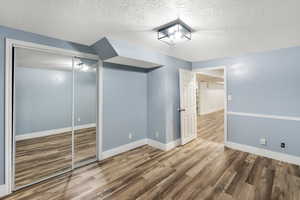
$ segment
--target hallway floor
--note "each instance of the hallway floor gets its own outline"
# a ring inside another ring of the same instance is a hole
[[[211,113],[204,115],[198,115],[197,124],[198,133],[198,137],[202,138],[202,139],[214,142],[223,144],[224,142],[224,110],[220,110],[222,111],[219,111]]]

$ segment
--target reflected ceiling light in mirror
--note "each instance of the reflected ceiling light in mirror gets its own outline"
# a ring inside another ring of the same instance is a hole
[[[75,69],[76,69],[83,72],[88,72],[90,69],[90,67],[83,63],[78,63],[80,64],[75,65]]]
[[[159,40],[168,44],[172,46],[174,46],[178,43],[191,40],[191,34],[192,30],[180,20],[176,20],[176,21],[168,23],[167,25],[161,27],[157,30],[158,40]]]
[[[83,67],[82,65],[81,71],[86,72],[89,70],[89,67],[85,65]]]

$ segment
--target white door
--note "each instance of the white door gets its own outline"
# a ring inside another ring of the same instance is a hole
[[[191,141],[197,137],[197,124],[196,103],[196,78],[195,73],[192,72],[187,70],[180,69],[179,71],[180,85],[180,106],[179,110],[180,114],[181,132],[181,144],[183,145]]]

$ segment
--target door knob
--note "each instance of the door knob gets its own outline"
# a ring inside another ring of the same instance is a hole
[[[180,109],[179,107],[178,111],[181,112],[186,111],[186,109]]]

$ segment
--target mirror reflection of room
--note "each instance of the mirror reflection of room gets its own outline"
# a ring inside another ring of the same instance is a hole
[[[92,60],[75,58],[22,48],[14,48],[14,123],[15,145],[15,158],[14,162],[15,166],[14,176],[15,188],[20,188],[67,171],[71,170],[82,162],[88,162],[96,159],[96,144],[97,78],[97,61]]]

